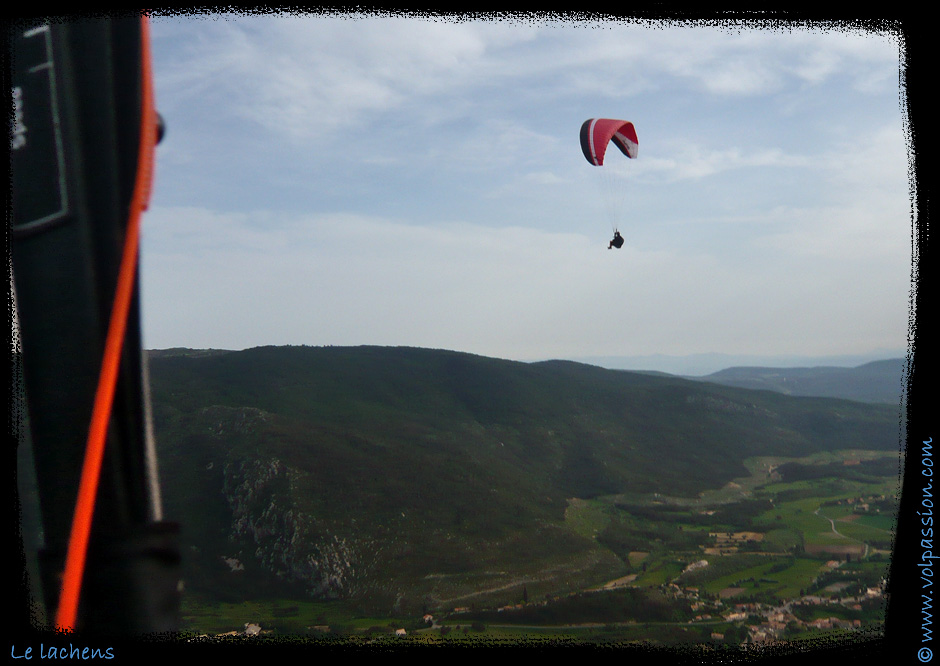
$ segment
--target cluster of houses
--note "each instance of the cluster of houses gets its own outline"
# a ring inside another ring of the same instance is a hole
[[[786,637],[793,626],[806,630],[825,630],[836,629],[849,630],[861,628],[861,619],[847,620],[835,617],[818,618],[808,621],[803,621],[791,612],[780,608],[768,609],[744,609],[735,608],[721,616],[726,620],[732,622],[743,622],[756,615],[762,620],[758,623],[748,625],[747,629],[748,633],[747,642],[758,643],[778,640]],[[724,633],[712,632],[711,638],[717,640],[724,640]]]
[[[697,591],[693,588],[680,588],[671,583],[672,592],[696,600],[692,602],[691,609],[697,613],[692,622],[721,620],[733,623],[747,623],[747,642],[757,643],[778,640],[787,637],[793,630],[856,630],[861,628],[863,622],[857,618],[849,620],[832,616],[803,620],[789,610],[794,603],[813,606],[841,605],[850,610],[863,610],[862,601],[885,597],[885,581],[877,586],[868,588],[860,595],[842,598],[808,595],[774,606],[761,603],[739,603],[716,615],[711,615],[708,611],[724,605],[720,602],[714,605],[697,600]],[[724,640],[724,633],[713,632],[710,637],[715,640]]]

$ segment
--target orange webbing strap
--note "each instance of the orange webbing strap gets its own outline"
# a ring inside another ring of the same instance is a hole
[[[141,16],[141,59],[142,69],[140,146],[138,152],[137,170],[119,273],[95,399],[66,557],[64,572],[55,624],[59,631],[74,631],[101,468],[126,330],[135,284],[140,231],[140,218],[148,204],[152,181],[154,150],[156,141],[157,123],[152,82],[148,17]]]

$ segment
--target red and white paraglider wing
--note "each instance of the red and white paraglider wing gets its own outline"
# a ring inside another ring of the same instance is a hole
[[[588,162],[596,166],[603,166],[608,144],[612,141],[628,158],[636,158],[638,149],[638,141],[635,129],[631,122],[613,119],[600,118],[586,120],[581,127],[580,138],[583,153]]]

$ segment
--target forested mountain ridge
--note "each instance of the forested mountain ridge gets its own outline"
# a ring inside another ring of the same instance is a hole
[[[558,361],[520,363],[440,350],[378,347],[265,347],[236,352],[151,352],[150,367],[155,423],[168,516],[183,521],[200,584],[221,593],[234,589],[226,576],[242,570],[282,581],[313,596],[367,598],[380,605],[424,604],[462,597],[477,585],[466,574],[529,575],[569,565],[602,575],[617,563],[594,542],[563,527],[568,500],[623,493],[692,496],[746,473],[743,459],[759,455],[799,456],[840,449],[897,450],[898,407],[829,399],[803,398]]]

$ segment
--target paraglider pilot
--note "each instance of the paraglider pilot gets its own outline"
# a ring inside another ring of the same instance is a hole
[[[621,248],[624,242],[624,240],[619,231],[615,230],[613,239],[609,243],[608,249],[611,249],[611,247]]]

